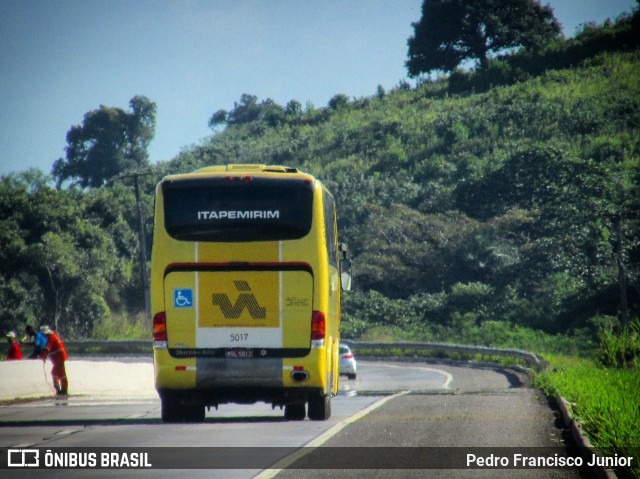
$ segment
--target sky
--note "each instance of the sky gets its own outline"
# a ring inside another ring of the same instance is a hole
[[[412,23],[420,20],[422,0],[5,0],[0,0],[0,175],[38,168],[49,174],[54,160],[65,156],[66,134],[73,125],[81,125],[85,114],[104,105],[129,110],[129,100],[139,94],[157,103],[156,134],[149,147],[150,162],[166,161],[211,134],[207,121],[219,109],[231,110],[244,92],[258,96],[259,101],[269,98],[284,106],[291,99],[323,108],[336,93],[358,98],[374,95],[379,84],[389,91],[406,78],[407,39],[413,34]],[[567,37],[573,36],[579,24],[613,18],[637,5],[635,0],[542,0],[550,4]]]

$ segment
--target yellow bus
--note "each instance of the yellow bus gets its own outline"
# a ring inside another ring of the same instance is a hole
[[[227,403],[249,404],[261,401],[284,408],[285,418],[302,421],[306,416],[313,420],[327,420],[331,413],[331,397],[337,393],[339,372],[340,312],[340,290],[350,288],[350,266],[345,247],[338,243],[334,201],[328,190],[314,177],[289,167],[258,165],[209,166],[188,174],[167,176],[156,187],[151,275],[155,385],[161,400],[161,415],[164,422],[203,421],[206,409]]]

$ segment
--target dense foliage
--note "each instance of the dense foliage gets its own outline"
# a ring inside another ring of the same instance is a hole
[[[131,113],[118,108],[102,106],[98,109],[87,113],[84,118],[82,125],[73,126],[67,134],[66,158],[57,160],[54,164],[52,171],[59,185],[69,179],[84,187],[100,187],[113,177],[126,170],[148,166],[147,148],[155,132],[155,120],[156,105],[144,96],[136,96],[130,100]]]
[[[141,307],[140,290],[135,259],[138,244],[133,228],[136,218],[131,207],[134,200],[128,188],[118,185],[84,192],[76,189],[53,189],[51,180],[36,169],[25,173],[5,176],[0,182],[0,314],[2,329],[22,328],[26,324],[50,324],[66,334],[89,335],[97,321],[110,317],[111,313]]]
[[[629,316],[639,315],[640,87],[640,51],[628,40],[639,36],[637,14],[600,27],[589,25],[575,39],[555,42],[542,52],[525,52],[491,60],[483,71],[454,73],[448,78],[424,81],[411,88],[405,81],[389,92],[380,87],[373,97],[354,99],[337,94],[325,109],[291,100],[285,107],[245,94],[231,111],[215,111],[208,123],[217,130],[204,142],[184,149],[175,159],[150,167],[153,175],[143,178],[145,221],[150,234],[153,186],[162,176],[213,164],[242,163],[286,164],[310,172],[323,180],[337,199],[341,240],[348,244],[356,262],[355,291],[345,295],[343,329],[345,336],[358,337],[377,327],[409,332],[417,339],[470,338],[484,344],[499,338],[523,338],[524,331],[594,338],[604,315],[624,317],[621,299],[626,294]],[[26,322],[55,322],[70,335],[90,334],[115,313],[133,314],[143,307],[138,277],[135,206],[131,184],[113,181],[97,189],[54,189],[51,180],[30,172],[1,178],[0,194],[0,328],[19,328]],[[553,56],[547,71],[540,65]],[[613,40],[591,43],[597,36]]]
[[[470,2],[463,0],[424,0],[422,6],[422,18],[417,22],[413,23],[414,35],[408,39],[408,60],[406,64],[410,75],[415,76],[437,70],[449,72],[465,61],[470,60],[478,61],[481,68],[485,68],[490,54],[495,54],[510,49],[522,47],[532,50],[540,49],[552,39],[560,35],[560,26],[550,6],[543,6],[536,0],[477,0]]]

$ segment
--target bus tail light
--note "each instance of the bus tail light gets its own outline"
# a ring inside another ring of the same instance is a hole
[[[325,338],[326,330],[326,319],[324,313],[320,311],[312,311],[311,334],[311,342],[312,348],[320,348],[324,347]]]
[[[153,343],[154,349],[167,349],[167,343],[166,320],[166,315],[164,311],[163,311],[156,314],[153,319]]]

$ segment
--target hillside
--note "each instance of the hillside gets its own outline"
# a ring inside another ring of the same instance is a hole
[[[554,70],[514,86],[494,87],[483,93],[449,94],[446,80],[425,83],[414,90],[403,87],[369,98],[342,101],[324,110],[312,109],[272,126],[269,115],[244,124],[229,125],[203,145],[192,148],[166,166],[166,171],[178,171],[209,163],[261,162],[296,166],[322,178],[338,199],[340,235],[349,245],[357,263],[356,292],[347,297],[345,331],[356,335],[376,324],[412,327],[429,323],[432,335],[443,336],[446,330],[474,328],[487,321],[502,321],[555,333],[596,326],[604,315],[616,316],[620,304],[619,257],[626,275],[629,302],[637,315],[638,295],[638,199],[640,144],[640,52],[598,54],[572,69]]]
[[[355,291],[345,296],[343,334],[348,337],[371,337],[382,334],[395,337],[525,345],[534,341],[543,349],[561,349],[572,335],[586,347],[600,325],[625,317],[622,298],[626,295],[630,318],[640,313],[639,187],[640,183],[640,51],[628,28],[638,23],[636,14],[623,25],[586,29],[581,41],[568,41],[533,59],[523,55],[493,61],[487,72],[454,72],[451,77],[421,82],[416,88],[404,83],[387,92],[380,87],[374,96],[356,99],[337,94],[324,109],[292,101],[285,107],[244,94],[222,128],[202,143],[184,149],[175,159],[154,166],[152,174],[143,179],[145,220],[149,242],[154,186],[164,175],[213,164],[244,163],[285,164],[319,176],[337,198],[340,239],[348,244],[355,261]],[[102,325],[123,316],[126,322],[141,310],[133,187],[118,181],[97,189],[55,189],[44,175],[33,171],[2,178],[0,185],[0,320],[5,330],[30,322],[59,322],[72,335],[101,335]],[[614,49],[602,38],[618,38]]]

